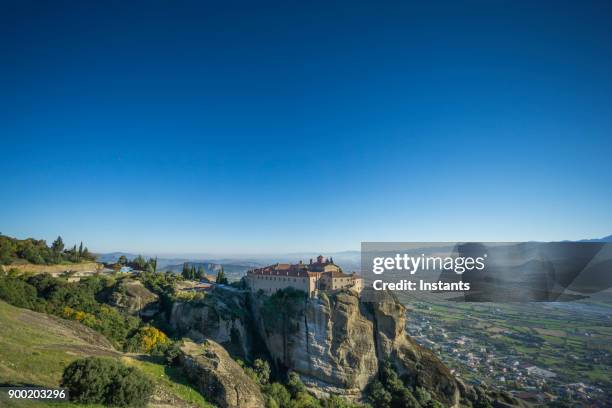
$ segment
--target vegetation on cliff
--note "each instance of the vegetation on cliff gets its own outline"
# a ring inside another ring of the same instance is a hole
[[[35,264],[48,264],[73,263],[90,261],[94,261],[95,257],[81,242],[79,246],[75,245],[70,248],[66,248],[62,238],[58,237],[49,247],[45,240],[38,240],[31,238],[24,239],[22,240],[4,235],[0,235],[0,264],[9,265],[16,262],[27,262]]]
[[[444,408],[443,404],[433,398],[427,390],[421,387],[410,388],[398,375],[389,361],[385,361],[381,365],[379,372],[379,378],[370,384],[368,391],[368,400],[373,406],[383,408],[405,407],[406,408]]]
[[[265,400],[267,408],[352,408],[367,407],[360,404],[350,402],[343,398],[333,395],[329,397],[319,399],[309,394],[305,386],[296,372],[289,372],[287,376],[277,381],[272,381],[271,378],[272,371],[268,362],[261,359],[256,359],[252,366],[246,366],[243,362],[239,361],[245,372],[253,381],[259,385]]]
[[[285,289],[279,290],[272,295],[264,297],[262,312],[262,318],[266,320],[268,327],[271,331],[288,331],[292,329],[289,325],[292,320],[300,316],[304,309],[304,306],[307,296],[305,292],[290,287]]]

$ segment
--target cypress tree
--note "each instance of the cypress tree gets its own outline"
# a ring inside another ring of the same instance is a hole
[[[222,265],[220,271],[219,271],[216,279],[216,283],[221,284],[227,285],[228,284],[228,280],[225,275],[223,266]]]

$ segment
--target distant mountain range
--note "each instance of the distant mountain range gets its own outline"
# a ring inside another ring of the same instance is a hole
[[[585,239],[578,241],[581,242],[612,242],[612,235],[610,235],[605,237],[597,239]]]
[[[292,253],[275,255],[245,256],[203,259],[197,256],[171,257],[158,257],[158,270],[163,271],[171,271],[177,273],[181,273],[184,263],[188,263],[196,267],[203,266],[208,274],[216,275],[223,265],[224,271],[230,278],[243,275],[250,269],[276,263],[295,263],[301,260],[308,262],[311,258],[315,258],[321,253],[309,252],[302,253]],[[355,271],[359,270],[360,264],[360,251],[342,251],[344,252],[324,253],[321,254],[327,257],[332,257],[335,263],[341,266],[344,270],[351,271]],[[138,254],[117,251],[110,253],[98,254],[97,261],[105,263],[115,263],[122,255],[131,260],[138,256]],[[144,255],[146,259],[155,255]]]

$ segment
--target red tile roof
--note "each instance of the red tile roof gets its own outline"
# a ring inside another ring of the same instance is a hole
[[[330,265],[336,265],[330,262],[318,263],[309,264],[299,263],[297,264],[279,263],[261,268],[259,268],[248,271],[248,274],[261,275],[280,276],[303,277],[320,277],[324,275],[330,276],[336,278],[349,278],[355,276],[353,275],[343,273],[341,270],[328,272],[323,272],[323,266]]]

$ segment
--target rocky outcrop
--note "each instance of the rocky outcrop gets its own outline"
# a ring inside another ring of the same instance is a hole
[[[248,309],[246,305],[246,294],[228,289],[217,288],[213,293],[207,294],[203,300],[174,303],[170,315],[169,321],[171,326],[179,335],[188,337],[198,342],[209,339],[221,344],[234,355],[246,358],[250,357],[252,341],[248,327],[249,322]]]
[[[348,294],[340,294],[331,300],[326,296],[316,299],[303,299],[296,309],[285,329],[272,325],[273,319],[266,310],[265,296],[253,300],[253,313],[259,333],[276,364],[297,372],[312,392],[316,394],[341,394],[349,397],[358,398],[371,379],[377,375],[378,365],[375,344],[373,340],[373,322],[362,313],[358,297]],[[283,312],[278,310],[279,315]]]
[[[222,346],[210,339],[201,344],[197,344],[189,341],[183,344],[179,358],[179,362],[182,368],[191,381],[195,384],[200,392],[209,400],[224,408],[257,408],[264,407],[265,403],[258,386],[230,356]]]
[[[377,376],[379,365],[382,361],[389,360],[400,374],[414,385],[422,386],[428,390],[440,401],[450,406],[457,405],[461,396],[461,385],[442,362],[430,351],[416,344],[405,332],[406,308],[393,296],[382,297],[375,302],[362,302],[356,293],[345,291],[333,294],[322,295],[318,298],[303,298],[289,316],[285,312],[288,306],[271,308],[266,296],[253,296],[252,311],[257,329],[276,364],[296,372],[300,375],[307,386],[314,394],[340,394],[352,399],[359,399],[368,383]],[[286,321],[279,323],[279,316],[284,314]],[[269,314],[277,309],[278,316]]]
[[[109,304],[116,307],[124,312],[132,315],[151,316],[157,313],[159,309],[158,296],[149,290],[138,280],[126,279],[122,279],[117,283],[109,297]]]
[[[198,301],[178,302],[173,305],[170,322],[177,333],[198,341],[209,339],[224,346],[232,355],[251,360],[255,342],[262,341],[264,346],[256,348],[261,352],[264,348],[276,369],[294,371],[299,374],[309,391],[318,396],[341,395],[353,400],[361,400],[369,383],[377,377],[382,362],[389,361],[408,385],[423,387],[446,406],[455,406],[473,390],[456,379],[445,365],[429,350],[415,343],[406,333],[406,309],[393,295],[382,295],[375,299],[361,297],[356,292],[342,291],[331,294],[322,293],[316,298],[306,298],[302,292],[289,293],[285,297],[251,294],[219,288]]]
[[[377,349],[377,356],[381,359],[390,359],[398,374],[412,385],[422,387],[431,392],[440,401],[450,405],[456,405],[462,397],[461,390],[465,387],[456,380],[449,370],[430,350],[419,345],[405,332],[406,322],[406,309],[395,297],[387,293],[381,293],[376,300],[366,304],[375,326],[375,338]]]

